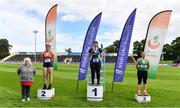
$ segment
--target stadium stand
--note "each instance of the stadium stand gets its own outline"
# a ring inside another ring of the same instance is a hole
[[[28,57],[31,58],[32,61],[35,61],[35,53],[33,52],[17,52],[12,55],[14,56],[9,57],[4,61],[2,62],[22,62],[24,58]],[[81,54],[82,53],[76,52],[72,52],[69,56],[67,53],[59,52],[57,54],[57,58],[59,63],[64,63],[64,62],[67,58],[71,58],[71,60],[72,58],[71,63],[78,63],[80,62]],[[114,53],[105,53],[105,62],[108,63],[115,63],[116,61],[116,55],[118,54]],[[41,53],[42,52],[36,52],[36,61],[37,63],[41,63],[42,62]],[[134,64],[132,63],[136,63],[135,62],[133,57],[129,55],[128,58],[128,59],[127,63]]]

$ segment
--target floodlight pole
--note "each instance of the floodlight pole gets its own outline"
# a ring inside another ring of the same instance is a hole
[[[35,36],[35,47],[34,58],[35,64],[37,60],[36,55],[36,39],[38,31],[39,30],[33,30],[33,32]]]

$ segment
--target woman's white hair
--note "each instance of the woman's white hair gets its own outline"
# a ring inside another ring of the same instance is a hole
[[[32,65],[31,59],[27,57],[25,59],[24,57],[23,65],[25,65],[25,62],[28,61],[29,65]]]

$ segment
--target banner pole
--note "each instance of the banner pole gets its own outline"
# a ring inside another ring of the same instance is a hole
[[[105,61],[106,63],[105,59],[105,55],[106,51],[104,49],[104,56],[103,60],[104,58],[103,63],[104,61],[103,66],[104,64],[103,72],[104,76],[103,74],[104,80],[103,78],[104,84],[103,83],[104,89],[104,93],[105,91]]]
[[[79,82],[79,80],[77,80],[76,92],[78,92]]]
[[[113,81],[112,86],[111,92],[113,92],[114,87],[114,83]]]

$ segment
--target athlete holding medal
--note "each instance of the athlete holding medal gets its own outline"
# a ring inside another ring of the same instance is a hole
[[[42,54],[43,66],[43,74],[44,84],[43,89],[51,89],[52,85],[53,77],[53,70],[54,58],[54,54],[51,50],[51,46],[48,44],[46,44],[46,52],[45,50]],[[49,82],[48,79],[48,74],[49,76]],[[48,86],[47,88],[47,84],[49,84]]]
[[[93,49],[92,47],[89,51],[89,54],[91,58],[90,63],[91,72],[92,86],[94,83],[95,74],[96,72],[97,84],[98,86],[100,82],[100,75],[101,61],[103,58],[103,53],[102,49],[98,47],[98,43],[99,42],[95,41],[94,42]]]
[[[141,54],[141,58],[138,59],[137,62],[136,66],[137,70],[138,85],[138,90],[137,95],[140,96],[141,96],[141,83],[143,79],[144,87],[144,96],[147,96],[148,95],[147,90],[147,82],[148,74],[148,70],[150,67],[149,61],[146,59],[145,58],[145,54],[146,56],[145,52],[142,52]]]

